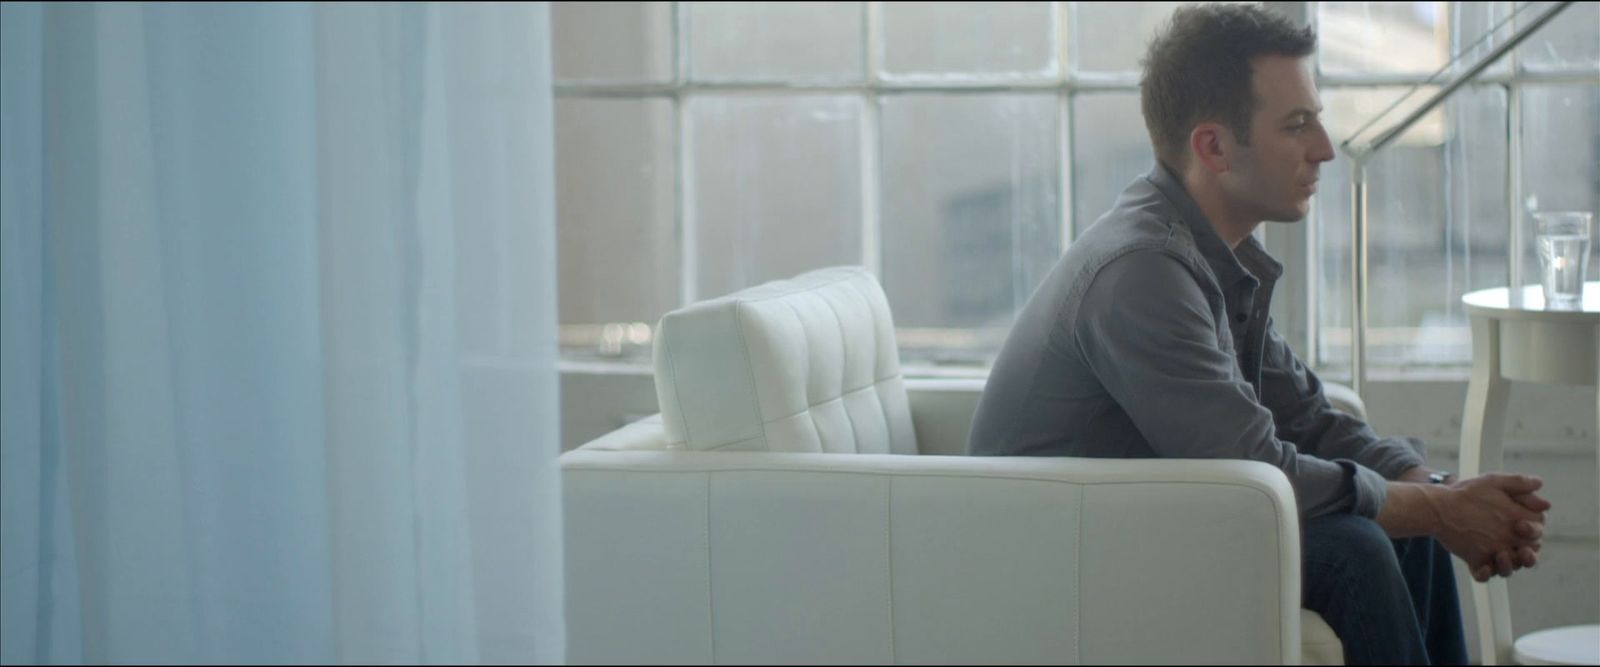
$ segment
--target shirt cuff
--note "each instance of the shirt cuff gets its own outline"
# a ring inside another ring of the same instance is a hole
[[[1374,471],[1383,478],[1389,480],[1397,479],[1404,473],[1414,467],[1424,465],[1423,442],[1419,439],[1412,437],[1387,437],[1379,440],[1376,444],[1379,455],[1365,462],[1366,467]]]
[[[1387,488],[1387,480],[1377,472],[1348,459],[1340,459],[1335,461],[1346,470],[1350,476],[1354,502],[1351,508],[1351,513],[1375,520],[1386,498]]]

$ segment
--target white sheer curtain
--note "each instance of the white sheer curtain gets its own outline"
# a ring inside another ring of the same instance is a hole
[[[552,151],[548,7],[536,5],[4,4],[2,130],[3,193],[3,560],[0,652],[5,662],[560,662],[564,656],[559,502]]]

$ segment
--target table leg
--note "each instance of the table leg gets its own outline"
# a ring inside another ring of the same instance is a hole
[[[1461,478],[1468,478],[1503,468],[1504,422],[1509,384],[1500,374],[1500,329],[1498,320],[1472,316],[1473,366],[1463,418],[1460,451]],[[1479,640],[1481,664],[1486,665],[1511,664],[1512,643],[1507,590],[1504,578],[1494,577],[1487,584],[1473,583],[1469,588]],[[1457,569],[1465,569],[1467,564],[1456,558]],[[1472,581],[1468,571],[1466,581]]]

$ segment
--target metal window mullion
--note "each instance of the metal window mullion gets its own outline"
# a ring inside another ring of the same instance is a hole
[[[880,99],[877,93],[881,52],[881,2],[864,2],[863,7],[862,34],[864,77],[865,85],[859,96],[862,107],[860,125],[861,230],[861,254],[863,266],[882,281],[882,224],[881,123]]]
[[[1516,71],[1507,69],[1502,72],[1489,72],[1473,78],[1466,83],[1470,86],[1486,86],[1515,81],[1525,83],[1591,83],[1600,82],[1600,71],[1587,67],[1563,67],[1563,69],[1541,69]],[[1330,74],[1318,71],[1317,81],[1329,86],[1409,86],[1441,83],[1431,81],[1428,74],[1385,74],[1381,72],[1356,72],[1352,74]],[[1515,50],[1506,56],[1507,60],[1515,58]]]
[[[1321,295],[1319,290],[1321,257],[1318,243],[1321,221],[1314,206],[1308,213],[1301,242],[1301,256],[1303,260],[1304,279],[1299,286],[1305,306],[1300,321],[1303,330],[1304,356],[1315,364],[1320,357]]]
[[[1312,207],[1304,224],[1300,243],[1303,272],[1303,279],[1299,286],[1304,302],[1304,310],[1298,323],[1302,328],[1305,357],[1316,367],[1320,358],[1321,294],[1319,289],[1321,260],[1319,241],[1322,222],[1316,212],[1316,208]],[[1320,31],[1317,8],[1310,2],[1303,2],[1301,12],[1304,23],[1316,33]],[[1320,56],[1313,59],[1313,76],[1321,79]]]
[[[1353,186],[1352,210],[1353,216],[1351,254],[1351,342],[1350,346],[1351,388],[1360,398],[1366,399],[1366,341],[1368,306],[1367,294],[1368,278],[1367,246],[1369,189],[1367,179],[1367,167],[1362,156],[1353,163],[1351,179]]]
[[[1507,142],[1506,191],[1507,196],[1509,233],[1508,238],[1508,284],[1513,306],[1520,303],[1524,281],[1524,271],[1523,266],[1525,197],[1523,179],[1523,123],[1521,86],[1513,82],[1506,85],[1507,103]]]
[[[1256,230],[1264,236],[1263,243],[1284,265],[1284,272],[1277,284],[1273,299],[1279,305],[1274,307],[1274,319],[1278,324],[1279,332],[1297,348],[1303,358],[1315,363],[1317,356],[1315,330],[1318,304],[1316,287],[1320,265],[1316,260],[1316,231],[1320,222],[1313,206],[1301,224],[1260,225]],[[1266,2],[1266,7],[1298,25],[1312,25],[1315,21],[1315,11],[1306,1]]]
[[[1520,306],[1522,297],[1523,273],[1522,261],[1523,253],[1523,227],[1522,138],[1522,115],[1520,87],[1517,83],[1519,71],[1518,54],[1516,48],[1505,54],[1509,77],[1506,84],[1507,104],[1507,143],[1506,192],[1508,208],[1508,282],[1512,307]],[[1514,35],[1517,29],[1517,16],[1514,10],[1508,20],[1509,31]]]
[[[1320,271],[1322,248],[1320,243],[1322,222],[1314,207],[1307,215],[1304,250],[1306,277],[1303,287],[1306,300],[1305,335],[1306,354],[1311,366],[1318,369],[1326,368],[1327,363],[1321,347],[1322,338],[1321,283],[1322,277]],[[1305,21],[1315,34],[1320,34],[1320,22],[1318,8],[1308,1],[1304,10]],[[1321,89],[1326,78],[1321,65],[1321,53],[1319,49],[1313,58],[1313,76]]]
[[[1059,90],[1138,91],[1138,81],[1135,73],[1100,74],[1068,73],[1056,80],[1012,80],[926,81],[906,80],[862,82],[748,81],[716,80],[674,83],[629,83],[562,81],[553,85],[554,96],[617,97],[665,96],[684,91],[773,95],[784,94],[931,93],[1038,93]],[[1522,71],[1515,74],[1491,74],[1478,77],[1464,84],[1469,87],[1503,85],[1508,83],[1566,85],[1600,85],[1600,72],[1592,69]],[[1326,88],[1358,88],[1403,87],[1427,83],[1426,76],[1348,75],[1317,73],[1318,86]]]
[[[1060,84],[1057,91],[1058,115],[1057,119],[1059,172],[1057,178],[1059,188],[1060,228],[1060,252],[1064,255],[1075,236],[1074,229],[1074,200],[1073,175],[1075,167],[1072,160],[1073,142],[1071,105],[1073,98],[1070,82],[1072,62],[1070,58],[1071,27],[1070,8],[1066,2],[1053,2],[1052,6],[1055,13],[1056,49]]]
[[[680,307],[692,304],[698,299],[698,228],[694,203],[695,189],[692,169],[694,162],[692,132],[687,100],[689,70],[688,13],[685,2],[673,2],[672,9],[674,75],[670,90],[675,123],[675,156],[677,160],[676,196],[677,200],[677,237],[680,262]]]
[[[1471,79],[1466,85],[1477,86],[1503,84],[1514,80],[1541,83],[1592,83],[1600,79],[1600,72],[1587,68],[1569,68],[1565,69],[1535,70],[1517,73],[1503,72],[1488,73]],[[1391,74],[1387,73],[1320,73],[1319,81],[1330,86],[1395,87],[1406,87],[1430,83],[1429,76],[1412,73]]]
[[[865,92],[891,94],[1047,93],[1063,89],[1130,92],[1138,90],[1137,75],[1119,74],[1113,76],[1071,75],[1059,80],[1019,80],[1013,81],[976,79],[964,82],[877,81],[872,83],[826,82],[732,81],[697,81],[686,84],[667,84],[562,82],[553,86],[556,97],[582,96],[595,97],[670,95],[678,92],[775,95],[859,94]],[[1567,77],[1561,81],[1578,81],[1577,77]]]

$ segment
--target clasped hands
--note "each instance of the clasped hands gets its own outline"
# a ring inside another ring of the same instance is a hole
[[[1544,511],[1551,509],[1552,503],[1534,493],[1543,485],[1540,478],[1527,475],[1504,473],[1490,473],[1468,479],[1461,479],[1448,484],[1444,501],[1438,504],[1439,528],[1436,537],[1446,549],[1467,563],[1475,580],[1485,582],[1495,575],[1509,577],[1515,570],[1535,566],[1544,531],[1545,521]]]

